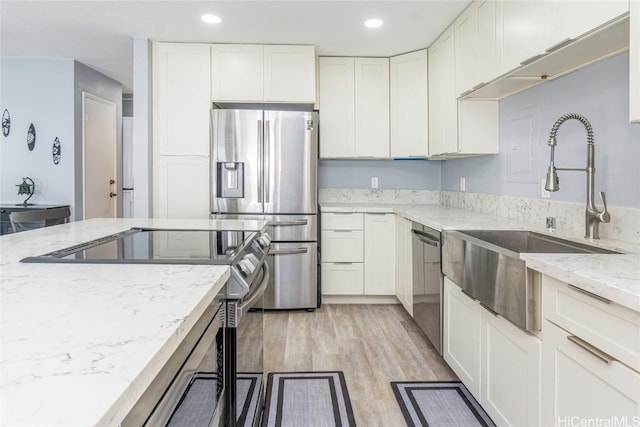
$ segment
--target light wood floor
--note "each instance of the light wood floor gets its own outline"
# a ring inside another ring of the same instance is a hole
[[[437,381],[456,380],[456,377],[401,305],[325,305],[312,313],[301,311],[265,313],[265,340],[264,367],[266,372],[315,371],[344,371],[356,421],[359,426],[406,426],[390,385],[390,381]]]

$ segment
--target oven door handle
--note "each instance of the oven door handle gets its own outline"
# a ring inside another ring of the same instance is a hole
[[[256,290],[252,293],[251,297],[243,302],[238,308],[239,313],[239,318],[241,318],[243,313],[247,310],[251,308],[257,299],[261,297],[264,293],[269,283],[270,275],[268,264],[263,262],[264,275],[262,281]]]

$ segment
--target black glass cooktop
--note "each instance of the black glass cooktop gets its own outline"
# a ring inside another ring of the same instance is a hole
[[[254,238],[255,232],[231,230],[175,230],[134,228],[129,230],[71,247],[55,251],[41,256],[25,258],[22,262],[61,262],[124,263],[174,263],[197,264],[231,264]]]

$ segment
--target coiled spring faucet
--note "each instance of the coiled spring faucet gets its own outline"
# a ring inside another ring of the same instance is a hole
[[[587,204],[585,214],[585,237],[591,239],[599,239],[599,223],[608,223],[610,220],[610,215],[607,209],[605,193],[600,191],[600,196],[604,205],[604,209],[600,212],[596,207],[594,201],[595,174],[594,159],[594,134],[590,122],[583,116],[578,114],[570,113],[562,116],[556,121],[552,127],[548,142],[551,149],[550,163],[546,178],[545,189],[548,191],[555,192],[559,190],[559,178],[557,174],[557,170],[574,171],[585,171],[587,174]],[[587,165],[586,169],[574,168],[556,168],[554,164],[554,149],[557,144],[557,140],[556,136],[559,129],[562,124],[569,119],[574,119],[579,121],[585,126],[587,133]]]

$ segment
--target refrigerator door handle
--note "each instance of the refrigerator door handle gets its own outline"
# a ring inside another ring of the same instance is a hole
[[[265,119],[265,129],[264,136],[265,134],[264,153],[264,159],[263,159],[265,166],[264,178],[265,184],[265,203],[270,203],[270,121]]]
[[[257,120],[257,136],[258,142],[257,146],[258,166],[258,172],[257,176],[258,180],[258,202],[263,202],[263,170],[264,166],[263,151],[263,137],[262,120]]]
[[[269,222],[269,226],[277,227],[288,226],[295,226],[306,225],[308,224],[308,220],[304,219],[305,220],[285,221],[281,221]]]
[[[308,252],[308,248],[304,247],[300,247],[302,248],[289,249],[279,250],[270,250],[268,253],[269,256],[282,255],[304,254]]]

